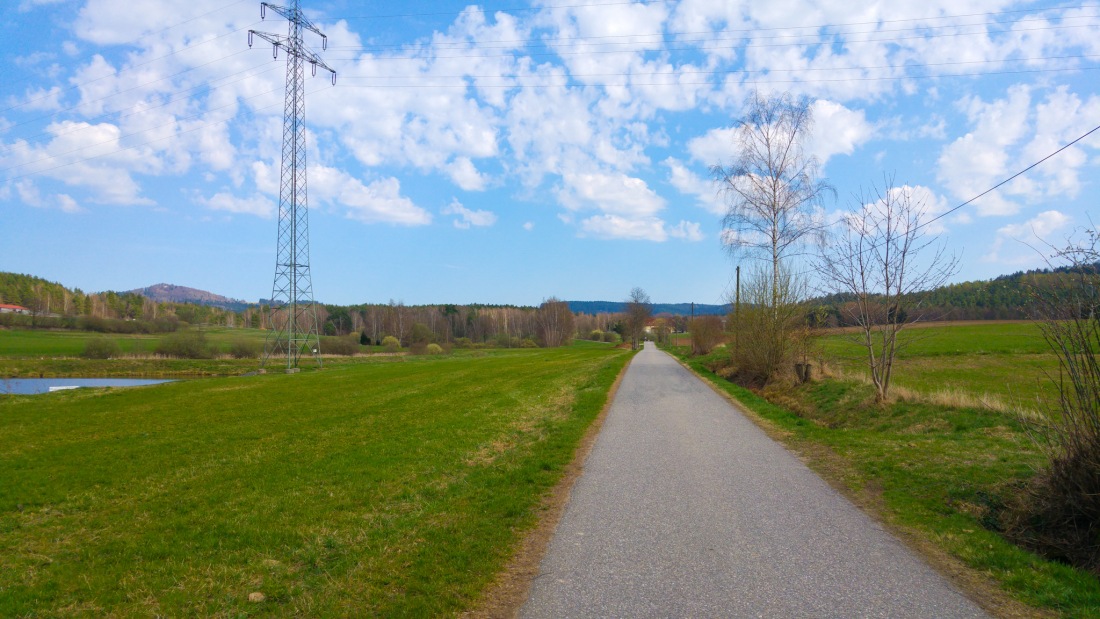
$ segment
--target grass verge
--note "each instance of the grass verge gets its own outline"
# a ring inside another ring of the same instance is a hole
[[[573,348],[345,364],[303,374],[210,379],[143,388],[0,397],[0,616],[107,615],[226,616],[450,616],[473,606],[537,518],[540,498],[557,482],[588,425],[598,415],[629,354],[609,348]]]
[[[1057,615],[1076,618],[1100,617],[1100,581],[1092,574],[1046,560],[1012,544],[998,534],[999,516],[1006,503],[1041,463],[1041,458],[1012,416],[987,410],[937,406],[920,402],[898,402],[886,407],[874,406],[871,388],[859,383],[827,380],[769,394],[769,399],[718,377],[706,368],[707,358],[688,358],[685,349],[673,350],[691,369],[735,400],[771,429],[771,434],[802,455],[811,466],[858,503],[898,531],[950,573],[955,565],[965,565],[968,573],[955,576],[985,607],[1000,616]]]

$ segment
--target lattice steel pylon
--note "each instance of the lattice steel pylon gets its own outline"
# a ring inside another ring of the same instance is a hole
[[[299,359],[304,354],[313,356],[321,366],[318,320],[313,297],[310,269],[306,169],[304,63],[310,62],[314,76],[318,67],[330,71],[334,85],[337,73],[303,43],[303,31],[308,30],[322,37],[323,49],[327,47],[327,37],[305,17],[300,8],[300,0],[294,0],[289,8],[261,2],[261,18],[265,18],[267,9],[271,9],[289,21],[289,31],[287,36],[249,30],[248,42],[251,48],[254,35],[273,44],[273,55],[277,59],[280,47],[287,53],[287,63],[276,267],[271,300],[272,328],[266,339],[260,367],[265,367],[270,359],[286,357],[286,371],[296,371]]]

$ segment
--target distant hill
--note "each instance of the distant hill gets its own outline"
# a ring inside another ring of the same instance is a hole
[[[143,296],[157,302],[184,303],[216,307],[236,312],[242,311],[247,308],[250,304],[243,300],[233,299],[206,291],[172,284],[162,283],[140,289],[135,289],[127,292]]]
[[[575,313],[597,314],[602,313],[621,313],[626,311],[627,302],[593,301],[568,301],[569,307]],[[692,314],[692,303],[653,303],[652,308],[653,315],[666,314],[689,316]],[[730,312],[730,305],[717,305],[695,304],[694,311],[695,316],[710,315],[724,315]]]

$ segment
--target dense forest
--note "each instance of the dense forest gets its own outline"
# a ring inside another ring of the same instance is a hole
[[[1001,320],[1026,319],[1031,316],[1031,307],[1037,291],[1056,289],[1055,283],[1072,271],[1070,267],[1022,271],[985,281],[975,281],[952,284],[921,293],[921,302],[916,315],[903,316],[901,320]],[[851,295],[837,294],[815,298],[809,303],[819,309],[818,313],[827,316],[829,325],[850,326],[846,316],[852,315],[847,309],[853,302]],[[1094,272],[1100,271],[1100,263],[1086,267]]]

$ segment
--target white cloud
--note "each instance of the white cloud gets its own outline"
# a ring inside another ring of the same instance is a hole
[[[1054,152],[1089,129],[1100,114],[1100,97],[1094,95],[1083,101],[1064,86],[1051,91],[1042,102],[1032,105],[1033,88],[1020,85],[1009,88],[1006,98],[987,103],[976,97],[965,98],[958,103],[972,124],[972,131],[944,148],[938,162],[938,177],[959,199],[968,199]],[[975,205],[979,215],[1012,215],[1022,207],[1014,198],[1034,202],[1061,196],[1075,197],[1081,188],[1080,172],[1088,163],[1087,151],[1100,148],[1100,140],[1082,142],[1059,153],[1057,159],[1030,171],[999,190],[980,199]]]
[[[469,158],[465,157],[459,157],[445,167],[452,180],[461,188],[468,191],[475,191],[484,189],[487,183],[487,179],[478,171]]]
[[[662,242],[669,238],[663,223],[658,217],[649,217],[629,218],[616,215],[608,214],[589,217],[581,222],[581,228],[583,235],[603,239],[644,240]]]
[[[851,155],[855,150],[873,136],[874,128],[866,119],[864,110],[854,111],[836,102],[819,99],[812,104],[813,128],[805,148],[805,154],[815,156],[823,167],[831,157],[838,154]]]
[[[704,239],[699,223],[680,221],[678,225],[668,230],[668,235],[674,238],[678,238],[694,242],[700,241]]]
[[[736,156],[736,128],[732,127],[710,129],[705,135],[690,139],[687,144],[687,148],[693,160],[708,166],[717,165],[728,165]]]
[[[481,210],[471,210],[464,207],[457,199],[453,199],[451,203],[443,208],[440,212],[444,215],[457,215],[458,217],[453,220],[454,227],[461,229],[468,229],[472,226],[483,227],[491,226],[496,223],[497,217],[493,212]]]
[[[973,126],[973,130],[944,148],[938,161],[938,177],[959,199],[969,199],[979,194],[1009,175],[1010,154],[1009,147],[1020,141],[1030,129],[1028,118],[1030,106],[1030,89],[1024,86],[1016,86],[1009,89],[1008,97],[988,104],[976,97],[968,97],[958,102]],[[980,215],[1009,215],[1018,212],[1020,206],[1006,199],[999,193],[992,193],[974,204]]]
[[[726,205],[714,181],[700,177],[690,170],[682,162],[670,156],[663,162],[670,170],[670,183],[683,194],[695,197],[699,205],[713,215],[723,216],[726,211]]]
[[[274,216],[276,209],[275,203],[271,200],[262,196],[240,197],[224,192],[219,192],[209,198],[200,200],[207,208],[239,214],[249,214],[269,219]]]
[[[313,197],[342,209],[348,218],[367,223],[387,223],[411,226],[431,224],[432,218],[430,213],[414,204],[411,200],[400,193],[400,181],[392,177],[377,180],[367,185],[342,170],[324,166],[310,166],[308,171]]]
[[[558,191],[558,196],[563,205],[572,210],[594,207],[606,213],[634,218],[651,216],[665,207],[665,200],[655,193],[642,179],[615,173],[571,173],[563,175],[563,187]]]
[[[1000,264],[1006,267],[1030,263],[1043,254],[1047,244],[1057,245],[1057,239],[1053,238],[1054,233],[1068,228],[1073,218],[1054,209],[1040,213],[1028,221],[1016,224],[1010,224],[999,228],[988,253],[983,257],[983,261]]]
[[[122,147],[119,127],[108,123],[91,124],[82,122],[65,121],[49,125],[46,132],[53,137],[43,145],[32,145],[22,139],[10,144],[0,143],[0,164],[19,175],[32,175],[53,178],[69,186],[91,191],[91,201],[112,204],[151,204],[151,200],[141,197],[141,188],[131,175],[131,171],[150,174],[161,170],[162,162],[150,149],[139,147]]]
[[[529,221],[530,222],[525,222],[522,227],[525,231],[529,231],[529,232],[533,230],[535,226],[534,223]]]

